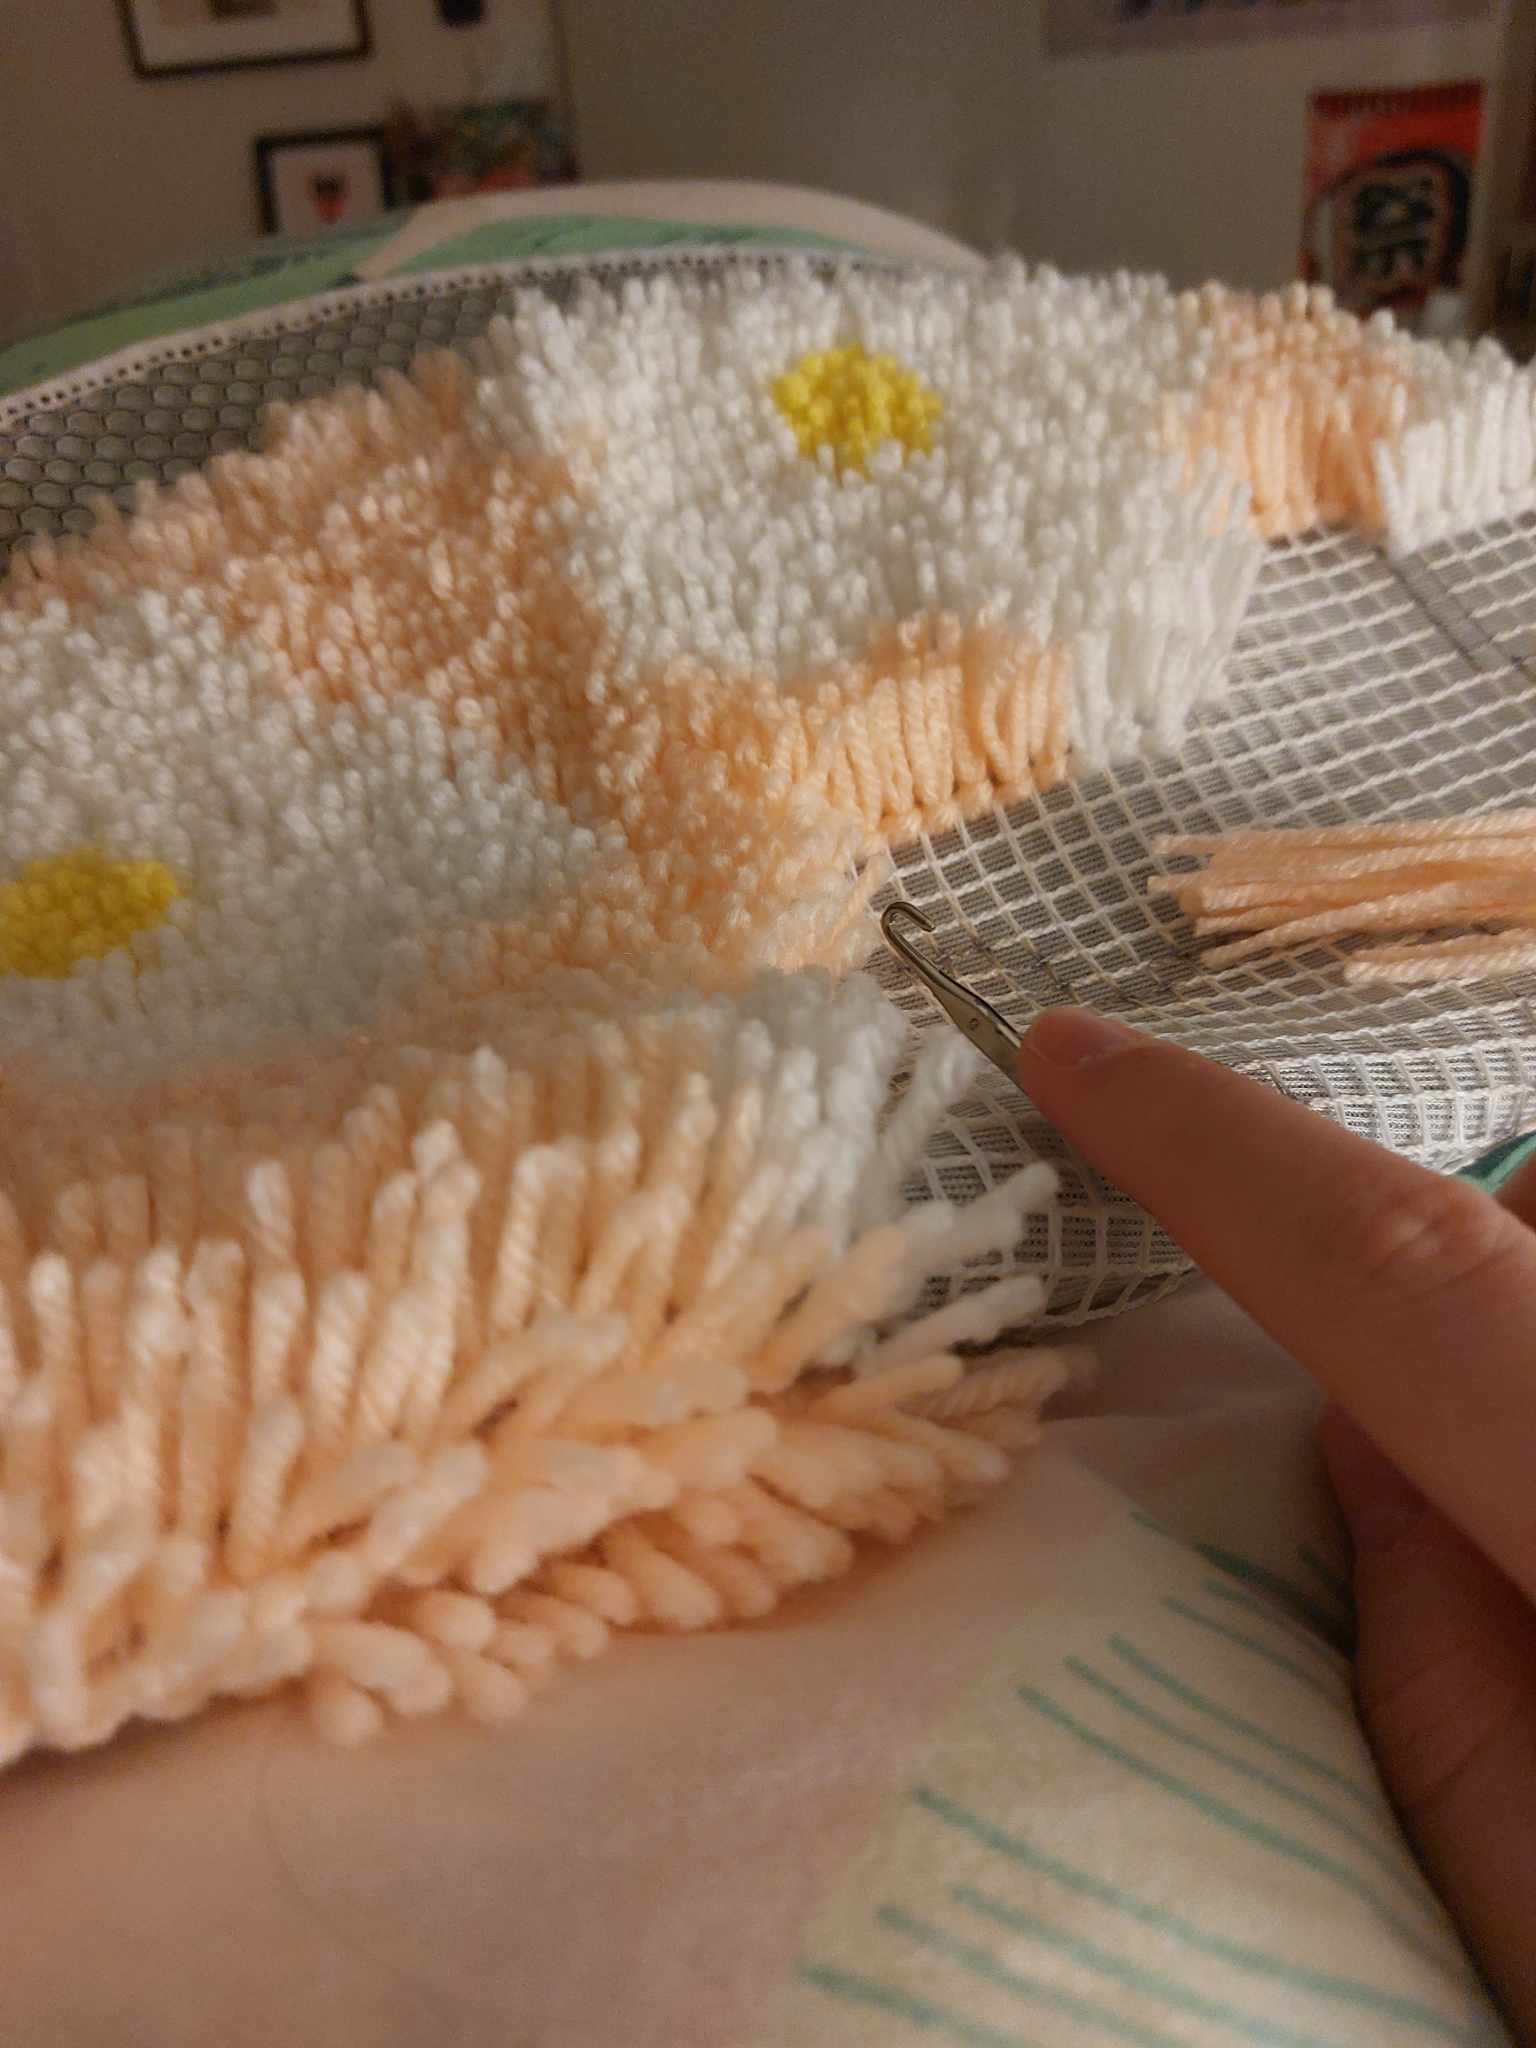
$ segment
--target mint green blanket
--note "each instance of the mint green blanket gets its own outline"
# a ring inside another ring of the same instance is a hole
[[[160,274],[133,292],[98,306],[64,324],[0,347],[0,396],[51,379],[116,352],[179,332],[238,319],[285,303],[357,283],[357,265],[432,211],[427,208],[392,213],[363,228],[343,228],[319,237],[294,240],[267,238],[222,258]],[[560,214],[482,222],[464,232],[448,233],[457,214],[449,212],[443,238],[384,271],[384,278],[536,257],[556,257],[688,244],[763,243],[832,247],[828,239],[800,230],[688,223],[592,214]]]

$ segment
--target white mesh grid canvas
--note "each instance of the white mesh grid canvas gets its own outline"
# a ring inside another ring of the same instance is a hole
[[[1178,908],[1144,892],[1160,834],[1471,811],[1528,803],[1536,783],[1536,681],[1522,663],[1522,637],[1536,635],[1536,518],[1436,549],[1434,558],[1395,563],[1355,536],[1321,536],[1270,548],[1235,655],[1229,695],[1197,715],[1176,759],[1136,760],[898,851],[891,889],[928,912],[953,966],[1019,1026],[1049,1002],[1090,1004],[1262,1078],[1366,1135],[1431,1165],[1458,1165],[1536,1120],[1536,976],[1480,989],[1346,989],[1336,970],[1351,942],[1325,943],[1215,973],[1205,970]],[[1049,1157],[1063,1171],[1064,1203],[1025,1250],[1059,1272],[1052,1317],[1069,1322],[1113,1311],[1157,1291],[1185,1269],[1181,1256],[1139,1207],[1103,1185],[1001,1076],[988,1070],[972,1097],[952,1110],[912,1193],[962,1196],[982,1190],[1022,1158]],[[893,958],[877,956],[877,971],[893,995],[934,1026],[939,1014]]]
[[[1179,911],[1144,892],[1159,834],[1488,809],[1536,801],[1536,517],[1502,523],[1396,563],[1354,536],[1322,536],[1270,549],[1238,646],[1229,696],[1198,714],[1176,758],[1134,761],[899,850],[892,888],[931,915],[949,962],[1020,1026],[1045,1003],[1080,1002],[1112,1012],[1264,1079],[1352,1127],[1426,1163],[1453,1166],[1536,1123],[1536,976],[1480,989],[1356,990],[1341,984],[1334,944],[1213,974],[1203,969]],[[471,274],[418,277],[275,310],[214,334],[181,337],[0,404],[0,555],[27,535],[87,527],[89,494],[104,488],[126,501],[139,478],[168,479],[255,435],[260,405],[360,380],[434,342],[465,346],[520,289],[568,290],[578,276],[616,282],[641,270],[713,261],[772,265],[772,256],[697,252],[490,266]],[[1032,1157],[1061,1165],[1065,1199],[1020,1250],[1056,1276],[1050,1319],[1067,1323],[1119,1310],[1160,1291],[1186,1270],[1184,1258],[1135,1204],[1106,1187],[991,1069],[946,1118],[909,1190],[913,1198],[976,1195]],[[951,1028],[896,961],[877,946],[871,965],[923,1029]]]

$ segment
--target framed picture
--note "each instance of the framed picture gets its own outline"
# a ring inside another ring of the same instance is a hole
[[[369,54],[371,43],[365,0],[118,0],[131,59],[139,76],[162,77],[246,67],[361,58]]]
[[[398,118],[394,136],[397,158],[405,167],[412,199],[431,199],[528,188],[571,181],[576,175],[574,156],[556,108],[547,98],[522,98],[448,109],[424,127],[409,116]]]
[[[269,135],[258,138],[255,147],[262,231],[296,237],[313,234],[330,227],[370,220],[388,209],[394,199],[392,168],[384,127]]]
[[[1364,318],[1381,309],[1392,312],[1400,324],[1423,331],[1425,320],[1459,323],[1433,329],[1443,335],[1455,333],[1466,310],[1460,296],[1483,121],[1484,86],[1478,79],[1415,87],[1316,93],[1309,98],[1300,273],[1304,280],[1329,284],[1342,306]]]

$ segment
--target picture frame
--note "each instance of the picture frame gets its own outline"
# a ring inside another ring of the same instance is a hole
[[[548,96],[508,98],[438,109],[424,120],[402,105],[390,125],[392,151],[405,198],[415,202],[533,188],[571,182],[578,176],[575,157],[558,104]]]
[[[366,0],[117,0],[132,68],[140,78],[155,79],[302,63],[350,61],[370,56],[373,44]]]
[[[372,220],[396,203],[396,180],[387,131],[382,125],[327,130],[277,133],[257,137],[254,146],[261,231],[290,237],[311,235],[332,227]]]

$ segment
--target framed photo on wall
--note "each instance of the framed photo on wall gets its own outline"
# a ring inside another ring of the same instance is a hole
[[[145,77],[166,77],[234,68],[362,58],[370,53],[371,39],[365,0],[118,0],[134,72]]]
[[[261,136],[254,144],[262,231],[287,236],[307,236],[332,227],[372,220],[394,204],[394,178],[383,126]]]

